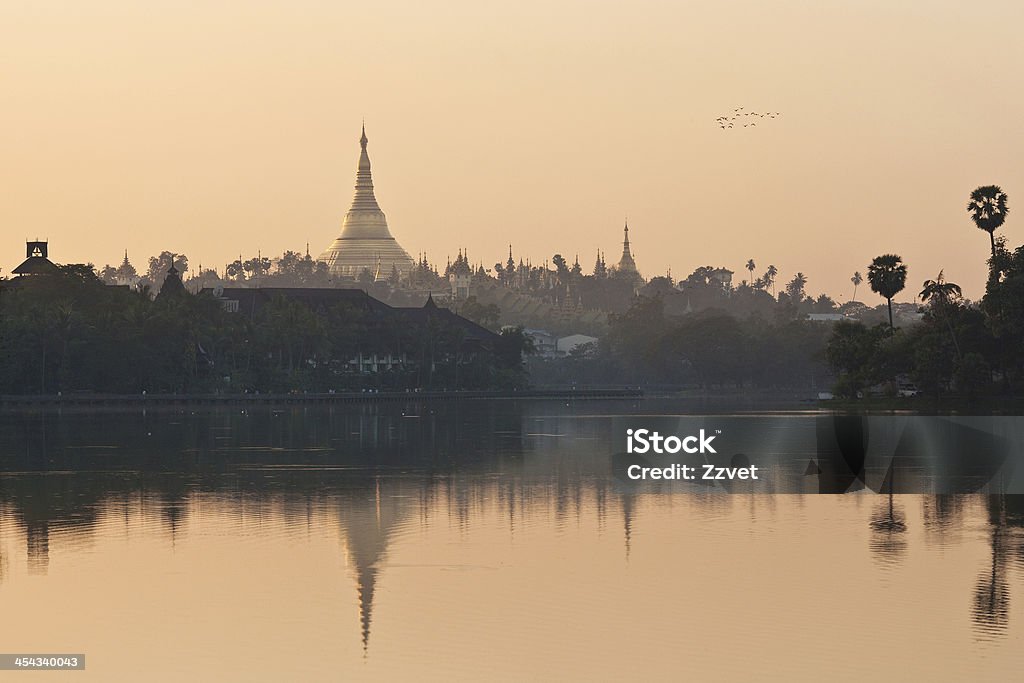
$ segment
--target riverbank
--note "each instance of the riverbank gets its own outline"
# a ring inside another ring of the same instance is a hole
[[[436,401],[513,399],[550,400],[597,400],[638,398],[643,396],[643,391],[636,389],[598,389],[568,390],[481,391],[393,391],[273,394],[269,393],[218,394],[115,394],[75,393],[52,395],[0,395],[0,408],[63,407],[82,407],[200,405],[273,405],[296,404],[330,404],[396,402],[428,400]]]
[[[860,399],[834,399],[817,401],[818,405],[823,409],[839,412],[912,412],[922,414],[1007,415],[1024,415],[1024,397],[1016,396],[989,396],[973,398],[950,396],[940,398],[923,396],[913,397],[876,397]]]

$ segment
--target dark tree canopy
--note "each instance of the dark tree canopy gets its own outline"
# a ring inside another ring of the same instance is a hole
[[[995,253],[995,241],[994,232],[1004,224],[1008,211],[1007,196],[998,185],[989,185],[976,188],[971,194],[967,209],[976,227],[990,234],[993,256]]]

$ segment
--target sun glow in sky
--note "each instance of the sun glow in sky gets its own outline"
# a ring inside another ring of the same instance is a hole
[[[625,216],[642,274],[684,276],[700,265],[726,266],[744,278],[746,259],[754,258],[758,274],[774,263],[782,283],[799,270],[808,275],[808,291],[850,300],[850,276],[883,252],[900,253],[910,267],[905,301],[941,269],[973,299],[983,292],[989,238],[974,227],[965,210],[968,195],[977,185],[998,184],[1009,194],[1011,213],[1001,232],[1016,247],[1024,237],[1024,146],[1019,124],[1024,117],[1024,5],[1015,2],[741,1],[723,3],[534,1],[508,3],[379,1],[358,3],[295,0],[291,2],[8,0],[0,6],[0,266],[6,274],[23,258],[23,238],[49,238],[55,262],[118,263],[126,248],[138,268],[161,249],[185,253],[193,266],[219,267],[238,256],[306,249],[317,254],[337,236],[355,181],[360,121],[366,119],[378,199],[394,234],[408,251],[441,263],[461,247],[487,267],[507,257],[508,244],[536,264],[558,252],[591,268],[598,248],[617,261]],[[721,130],[714,120],[738,107],[783,114],[755,128]],[[858,299],[878,300],[862,286]]]

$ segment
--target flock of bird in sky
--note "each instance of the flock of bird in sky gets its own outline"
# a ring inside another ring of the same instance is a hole
[[[738,107],[729,115],[716,118],[716,123],[723,129],[730,129],[742,125],[742,127],[756,127],[758,119],[768,118],[773,119],[782,115],[778,112],[773,112],[762,113],[751,111],[744,111],[744,107]]]

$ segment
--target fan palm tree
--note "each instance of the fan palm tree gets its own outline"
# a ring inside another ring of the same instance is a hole
[[[868,279],[872,290],[887,299],[891,336],[894,336],[894,327],[892,309],[892,298],[905,288],[907,269],[900,256],[893,254],[887,254],[876,257],[868,268]]]
[[[940,272],[935,280],[926,280],[923,284],[923,288],[919,295],[920,300],[928,303],[933,313],[944,319],[953,342],[959,360],[962,356],[957,338],[950,319],[950,309],[953,304],[963,297],[961,289],[957,284],[945,281],[943,271]]]
[[[977,187],[971,194],[967,209],[976,226],[990,235],[992,253],[993,259],[996,254],[996,245],[994,233],[1004,222],[1008,212],[1007,195],[996,185]]]
[[[856,302],[856,294],[858,286],[863,282],[863,277],[859,271],[855,271],[855,272],[851,278],[851,281],[854,287],[853,297],[851,301]]]
[[[756,267],[755,263],[753,259],[749,259],[746,264],[745,267],[750,274],[750,282],[753,283],[753,272]]]

